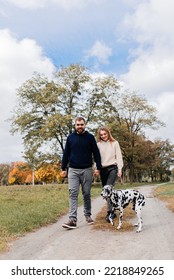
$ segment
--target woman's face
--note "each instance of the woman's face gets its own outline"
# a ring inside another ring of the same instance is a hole
[[[105,130],[101,130],[99,135],[100,135],[101,140],[106,141],[109,139],[109,135],[108,134]]]

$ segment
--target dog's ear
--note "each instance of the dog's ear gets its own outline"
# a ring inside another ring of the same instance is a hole
[[[106,185],[102,188],[104,189],[108,189],[108,190],[112,189],[112,186],[110,185]]]
[[[113,185],[108,185],[108,189],[111,193],[113,189]]]
[[[116,189],[115,188],[114,185],[111,184],[109,185],[112,190]]]

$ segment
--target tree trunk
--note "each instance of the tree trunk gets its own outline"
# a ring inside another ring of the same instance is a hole
[[[34,178],[34,172],[35,174],[34,169],[32,169],[32,185],[34,186],[35,185]]]

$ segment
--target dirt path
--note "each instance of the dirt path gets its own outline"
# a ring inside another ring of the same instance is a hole
[[[77,259],[86,260],[100,260],[104,259],[133,260],[174,260],[174,214],[167,209],[164,203],[153,197],[153,190],[156,186],[145,186],[140,188],[146,199],[146,205],[143,209],[143,217],[144,225],[142,233],[136,233],[135,231],[127,233],[120,232],[98,231],[93,230],[91,226],[87,225],[84,220],[82,206],[78,210],[78,228],[73,230],[66,230],[61,227],[62,223],[67,221],[68,215],[64,216],[56,223],[40,229],[34,233],[30,233],[16,241],[12,244],[9,251],[0,255],[0,260],[26,260],[79,260]],[[93,213],[93,218],[97,214],[104,205],[105,202],[100,197],[92,201]]]

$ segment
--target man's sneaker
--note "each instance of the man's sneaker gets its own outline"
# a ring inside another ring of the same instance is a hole
[[[69,220],[69,222],[62,224],[63,229],[64,228],[71,229],[75,229],[77,226],[75,221],[73,220]]]
[[[86,220],[89,225],[91,224],[95,224],[94,223],[93,219],[89,216],[86,216]]]

